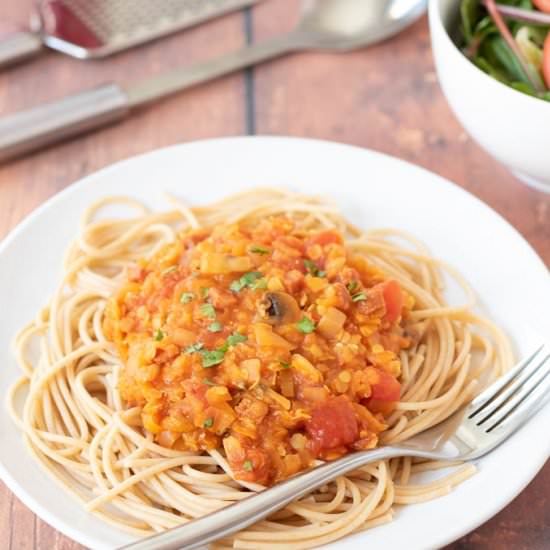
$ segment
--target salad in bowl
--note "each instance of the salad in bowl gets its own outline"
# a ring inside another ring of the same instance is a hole
[[[429,0],[429,16],[432,47],[436,69],[443,93],[459,121],[475,141],[492,156],[511,170],[519,180],[544,192],[550,193],[550,171],[548,130],[550,123],[550,0]],[[498,187],[498,176],[489,183]]]
[[[465,55],[482,70],[499,81],[519,91],[550,102],[550,0],[461,0],[460,10],[461,20],[462,50]]]

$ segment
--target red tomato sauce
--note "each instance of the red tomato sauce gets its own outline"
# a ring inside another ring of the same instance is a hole
[[[126,285],[107,303],[104,332],[115,345],[124,364],[118,386],[127,407],[140,406],[143,427],[161,445],[177,450],[199,452],[221,448],[238,479],[269,485],[309,467],[315,459],[331,460],[351,451],[375,447],[400,394],[400,351],[410,345],[402,324],[413,306],[413,298],[403,291],[397,281],[388,279],[362,255],[348,251],[342,236],[336,230],[304,231],[283,215],[266,219],[254,227],[231,225],[185,232],[150,258],[128,268]]]

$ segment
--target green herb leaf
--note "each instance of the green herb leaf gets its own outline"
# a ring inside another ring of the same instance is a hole
[[[249,460],[245,460],[243,464],[243,468],[244,470],[249,472],[253,471],[254,467],[252,461]]]
[[[193,300],[194,298],[194,294],[191,292],[183,292],[180,296],[180,303],[185,304],[186,304]]]
[[[224,351],[220,349],[218,350],[201,350],[200,352],[202,356],[202,364],[203,368],[209,368],[214,366],[223,362],[224,358]]]
[[[168,275],[168,274],[173,272],[177,269],[177,265],[173,265],[163,270],[161,273],[162,276]]]
[[[210,289],[206,287],[202,288],[201,289],[201,295],[202,299],[206,299],[208,297]]]
[[[364,301],[367,299],[365,294],[363,291],[352,296],[352,302],[355,302]]]
[[[316,277],[323,277],[327,276],[325,271],[320,271],[317,265],[313,261],[308,259],[304,259],[303,262],[306,269],[309,274]]]
[[[237,332],[235,332],[227,338],[226,342],[228,346],[235,346],[247,340],[247,336],[241,334]]]
[[[207,418],[203,423],[203,427],[206,428],[210,428],[212,427],[214,422],[213,418]]]
[[[203,316],[209,319],[215,319],[216,317],[216,312],[214,307],[210,304],[204,304],[200,306],[200,311]]]
[[[310,319],[307,317],[303,317],[296,325],[297,329],[303,333],[307,334],[311,333],[315,330],[316,326],[314,322]]]
[[[222,331],[222,327],[221,323],[216,321],[209,325],[208,330],[211,332],[218,332]]]
[[[238,292],[243,289],[245,285],[243,284],[241,284],[241,279],[233,281],[230,285],[230,290],[234,292]]]
[[[204,378],[202,382],[207,385],[212,386],[216,386],[217,384],[215,382],[208,378]]]
[[[190,354],[198,352],[203,349],[204,345],[203,343],[199,342],[196,343],[185,348],[185,353]]]
[[[356,290],[358,286],[358,282],[356,280],[352,280],[347,284],[347,288],[350,293],[352,293]]]
[[[252,248],[251,246],[250,252],[253,253],[263,255],[269,254],[270,253],[270,249],[264,247],[258,246],[253,246]]]
[[[159,341],[163,340],[166,335],[161,329],[158,329],[154,334],[154,340],[158,342]]]
[[[310,274],[314,274],[317,270],[318,269],[316,265],[313,261],[308,259],[304,259],[303,262],[306,269]]]
[[[462,22],[462,30],[465,40],[468,42],[472,40],[475,26],[480,14],[480,5],[479,0],[462,0],[460,7],[461,18]]]
[[[537,14],[531,0],[498,0],[498,4],[507,5],[525,10],[526,20],[516,21],[511,18],[496,16],[488,12],[487,7],[481,0],[460,0],[462,51],[475,65],[495,79],[521,92],[547,101],[550,96],[550,92],[541,77],[539,60],[541,59],[543,40],[548,34],[548,27],[540,25],[535,17],[529,22],[529,13]]]
[[[249,286],[253,284],[256,280],[262,277],[262,273],[257,271],[258,272],[249,272],[245,274],[240,278],[244,280],[244,281],[247,286]]]
[[[284,369],[286,369],[291,368],[291,364],[290,364],[287,362],[280,360],[279,362]]]
[[[232,291],[237,292],[241,291],[244,287],[249,287],[254,284],[255,281],[263,276],[261,272],[250,272],[243,275],[240,279],[236,280],[231,283],[230,288]]]

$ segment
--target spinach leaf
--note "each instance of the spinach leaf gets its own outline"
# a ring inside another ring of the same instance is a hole
[[[460,9],[463,37],[468,44],[472,39],[474,34],[474,30],[480,14],[480,9],[479,0],[463,0],[461,4]]]
[[[517,57],[501,34],[484,5],[482,0],[461,0],[460,7],[460,27],[462,35],[462,49],[464,54],[483,71],[503,83],[521,92],[547,101],[550,90],[541,93],[538,88],[545,89],[541,75],[537,55],[533,55],[530,44],[521,46],[528,69],[529,76]],[[510,18],[504,18],[511,33],[515,38],[522,28],[528,27],[528,37],[534,48],[542,48],[545,39],[550,31],[550,27],[534,23],[515,21]],[[532,0],[497,0],[498,3],[526,10],[535,10]],[[521,40],[525,41],[525,30],[522,30]]]

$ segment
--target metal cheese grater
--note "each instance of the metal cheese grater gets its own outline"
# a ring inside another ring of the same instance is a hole
[[[11,32],[0,40],[0,68],[36,55],[46,46],[79,59],[100,58],[172,33],[218,16],[256,3],[261,0],[43,0],[37,4],[37,8],[31,17],[31,31],[23,31]]]

